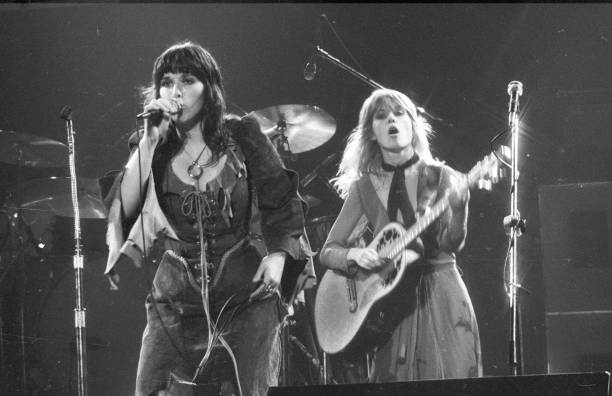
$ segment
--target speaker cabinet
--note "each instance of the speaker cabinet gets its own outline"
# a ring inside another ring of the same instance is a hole
[[[586,396],[608,396],[610,377],[608,371],[598,373],[585,373],[546,375],[536,375],[505,377],[488,377],[468,379],[434,380],[403,382],[371,384],[325,385],[302,387],[277,387],[269,389],[268,396],[384,396],[398,395],[439,396]]]
[[[612,182],[599,182],[544,186],[539,189],[539,202],[541,249],[545,295],[548,373],[608,370],[612,369],[612,294],[608,291],[612,280],[612,236],[610,232],[612,215]]]
[[[612,279],[612,264],[610,260],[612,248],[612,239],[610,219],[612,218],[612,183],[603,182],[542,186],[539,191],[539,204],[541,248],[545,294],[545,306],[547,312],[556,312],[612,310],[612,293],[608,292]]]

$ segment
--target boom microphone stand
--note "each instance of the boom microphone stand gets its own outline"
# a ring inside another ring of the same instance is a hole
[[[376,89],[384,89],[385,87],[341,61],[330,54],[318,45],[316,45],[313,50],[312,56],[319,57],[326,60],[344,70],[348,72],[362,81]],[[439,122],[447,126],[451,127],[454,126],[443,119],[435,116],[429,113],[422,107],[417,106],[416,109],[421,114],[432,120]],[[316,66],[314,70],[316,72]]]
[[[84,262],[81,250],[81,238],[80,215],[77,192],[77,181],[75,168],[74,131],[72,125],[72,109],[68,106],[64,106],[61,111],[60,116],[66,123],[67,138],[69,153],[69,164],[71,183],[71,195],[74,212],[74,229],[75,251],[73,258],[73,263],[75,274],[76,305],[74,310],[75,334],[77,362],[77,390],[79,396],[87,396],[87,369],[86,346],[86,310],[83,306],[84,295],[83,284],[83,274]]]

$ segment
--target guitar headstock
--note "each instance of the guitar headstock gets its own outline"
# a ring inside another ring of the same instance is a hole
[[[510,154],[510,149],[506,146],[501,145],[495,152],[492,152],[486,156],[473,167],[468,174],[468,181],[470,186],[477,185],[479,189],[483,189],[489,191],[493,188],[491,187],[506,175],[505,168],[499,165],[509,162]]]

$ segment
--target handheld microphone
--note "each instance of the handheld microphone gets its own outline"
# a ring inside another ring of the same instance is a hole
[[[136,116],[137,119],[144,119],[148,118],[152,116],[159,115],[163,113],[163,111],[159,109],[155,109],[153,110],[149,110],[141,113]],[[176,100],[172,100],[172,102],[175,106],[175,109],[169,112],[169,115],[173,116],[175,115],[179,115],[182,113],[183,107],[183,103]]]

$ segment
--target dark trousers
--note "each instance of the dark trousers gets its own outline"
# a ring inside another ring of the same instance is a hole
[[[213,351],[195,385],[189,385],[179,380],[191,381],[207,349],[208,333],[207,324],[203,311],[200,293],[194,286],[193,276],[182,260],[165,254],[157,270],[153,284],[153,291],[147,299],[147,325],[143,334],[136,385],[136,396],[150,395],[162,390],[171,395],[238,395],[238,382],[243,395],[265,396],[269,387],[277,385],[281,357],[280,324],[287,311],[276,293],[255,301],[234,305],[222,314],[219,323],[223,328],[221,333],[229,345],[237,363],[238,381],[235,374],[235,368],[229,353],[218,343],[213,347]]]

